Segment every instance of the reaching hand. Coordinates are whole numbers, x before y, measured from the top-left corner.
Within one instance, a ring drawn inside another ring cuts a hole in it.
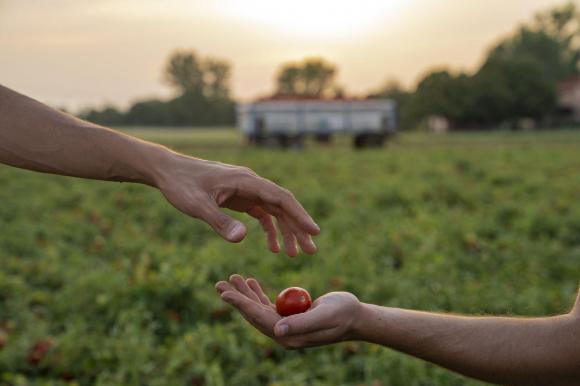
[[[267,236],[269,249],[276,254],[280,251],[277,228],[272,220],[275,216],[280,231],[283,236],[286,254],[295,257],[298,253],[298,244],[305,253],[311,254],[317,251],[311,236],[319,234],[320,230],[305,210],[289,191],[258,175],[249,169],[215,162],[207,161],[172,153],[169,159],[161,169],[156,185],[171,204],[184,213],[206,221],[217,233],[230,242],[239,242],[245,237],[246,231],[245,225],[222,212],[219,207],[226,208],[245,213],[259,220]]]
[[[221,281],[216,284],[216,288],[220,294],[222,299],[236,308],[246,320],[263,333],[273,339],[286,348],[300,348],[324,345],[356,338],[357,325],[361,304],[355,296],[346,292],[332,292],[318,298],[307,312],[282,318],[276,311],[275,307],[263,291],[257,280],[251,278],[246,280],[238,274],[230,276],[229,282]]]
[[[246,226],[223,213],[220,207],[246,213],[259,220],[267,236],[269,249],[276,253],[280,251],[278,240],[278,230],[282,233],[287,254],[295,257],[298,253],[298,243],[303,251],[310,254],[317,250],[311,236],[319,234],[320,229],[290,192],[263,178],[248,169],[194,158],[179,154],[157,145],[86,122],[52,109],[0,85],[0,98],[2,114],[0,114],[0,163],[26,169],[55,174],[102,180],[143,183],[158,188],[172,205],[186,214],[203,220],[212,226],[215,231],[229,242],[240,242],[246,235]],[[277,220],[278,228],[274,224],[273,217]]]

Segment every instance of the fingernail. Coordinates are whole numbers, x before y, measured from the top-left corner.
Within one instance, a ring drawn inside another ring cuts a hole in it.
[[[309,239],[309,243],[311,247],[315,250],[317,249],[316,245],[312,239]]]
[[[239,222],[234,222],[232,227],[231,228],[228,232],[227,236],[229,240],[235,241],[239,241],[242,238],[244,230],[244,226]]]
[[[284,324],[283,324],[278,327],[278,335],[281,336],[285,336],[287,334],[289,329],[288,325]]]

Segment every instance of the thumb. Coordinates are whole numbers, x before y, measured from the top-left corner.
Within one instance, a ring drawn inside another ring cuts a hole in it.
[[[246,234],[246,228],[244,224],[237,220],[227,215],[212,201],[208,200],[201,204],[200,216],[202,220],[206,221],[219,235],[228,241],[236,243],[242,241]]]
[[[289,316],[278,321],[274,327],[274,334],[279,337],[293,335],[306,334],[328,328],[328,310],[326,310],[324,306],[318,306],[304,313]]]

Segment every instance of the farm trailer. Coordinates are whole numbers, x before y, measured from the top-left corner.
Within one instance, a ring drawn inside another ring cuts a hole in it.
[[[387,99],[377,100],[283,100],[276,99],[238,105],[238,126],[250,143],[260,146],[301,147],[306,136],[312,136],[319,142],[330,142],[334,134],[346,134],[353,136],[353,144],[356,148],[379,147],[383,145],[388,138],[397,132],[396,102]]]

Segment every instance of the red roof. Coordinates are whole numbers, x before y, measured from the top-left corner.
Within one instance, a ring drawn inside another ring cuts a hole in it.
[[[283,95],[273,95],[259,98],[256,100],[261,102],[270,101],[319,101],[323,102],[346,101],[355,101],[368,100],[369,98],[342,97],[327,98],[325,97],[300,96]]]
[[[558,89],[560,93],[564,93],[569,92],[575,89],[580,87],[580,76],[576,76],[571,78],[570,78],[559,83],[558,85]]]

